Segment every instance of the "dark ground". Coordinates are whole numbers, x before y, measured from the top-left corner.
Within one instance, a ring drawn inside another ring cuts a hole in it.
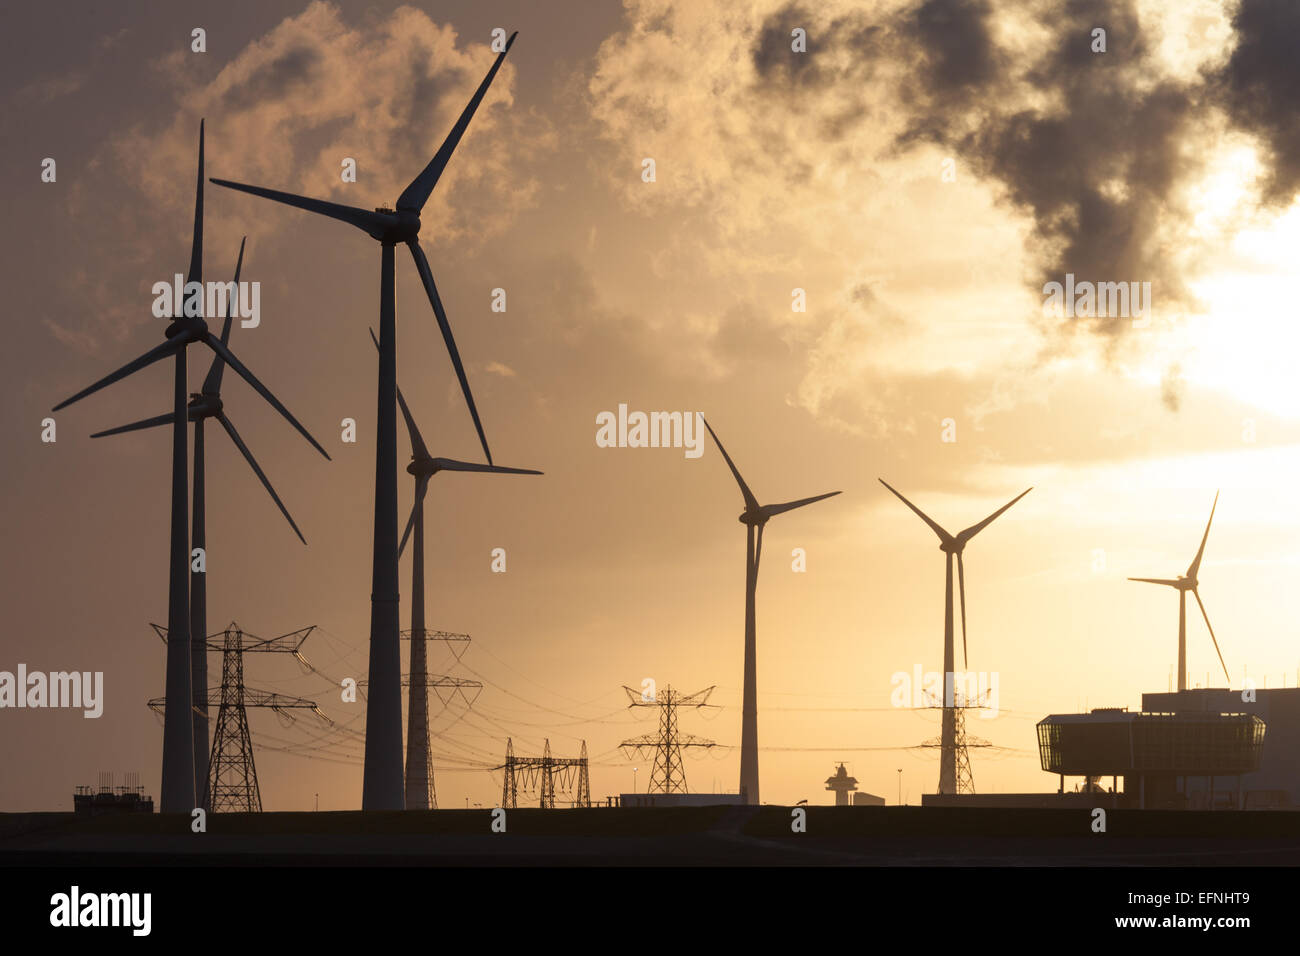
[[[1300,866],[1300,812],[1107,811],[1107,833],[1093,833],[1091,812],[1074,809],[807,807],[807,833],[791,833],[791,807],[530,809],[506,810],[507,833],[492,833],[490,810],[361,813],[357,811],[209,815],[207,833],[192,833],[188,816],[159,814],[78,818],[68,813],[0,814],[0,866],[223,865],[657,866],[760,865],[813,866]]]

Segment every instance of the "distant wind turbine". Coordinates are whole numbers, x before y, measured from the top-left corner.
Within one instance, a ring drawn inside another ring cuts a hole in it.
[[[772,517],[841,493],[836,491],[780,504],[760,505],[710,426],[705,419],[705,425],[737,482],[743,497],[746,509],[737,519],[747,526],[744,670],[742,716],[740,791],[745,802],[754,806],[759,803],[759,778],[757,732],[756,664],[756,588],[764,525]]]
[[[421,212],[516,37],[513,33],[434,157],[397,199],[396,210],[379,207],[374,211],[215,178],[211,182],[349,223],[381,243],[380,339],[376,442],[376,489],[373,542],[372,603],[369,663],[370,694],[368,698],[362,800],[362,810],[400,810],[404,806],[398,577],[395,296],[395,244],[404,242],[412,253],[489,464],[491,455],[455,342],[427,260],[418,240]]]
[[[1194,596],[1201,611],[1227,679],[1231,680],[1207,614],[1198,592],[1198,573],[1205,549],[1217,502],[1219,492],[1216,491],[1211,513],[1198,551],[1186,574],[1174,579],[1128,578],[1132,581],[1169,586],[1178,590],[1179,594],[1178,678],[1178,692],[1186,691],[1186,597],[1189,590]]]
[[[174,358],[172,483],[169,558],[169,597],[166,684],[167,700],[191,700],[191,649],[188,575],[190,562],[187,522],[188,513],[187,346],[197,342],[208,346],[244,379],[328,459],[324,449],[218,337],[212,336],[202,316],[187,316],[181,303],[174,303],[177,311],[165,332],[167,341],[55,406],[59,410],[164,358]],[[196,805],[192,707],[172,707],[165,715],[160,810],[167,813],[190,812]],[[202,283],[203,172],[204,168],[204,126],[201,120],[194,224],[191,257],[186,283]],[[202,644],[207,636],[200,633],[195,640]]]
[[[408,701],[408,727],[404,798],[406,809],[428,809],[430,805],[430,767],[427,698],[427,667],[425,613],[424,536],[424,500],[432,477],[441,471],[525,475],[542,475],[540,471],[466,462],[431,456],[399,387],[397,396],[412,448],[412,459],[406,470],[415,477],[415,499],[398,552],[404,551],[408,540],[414,531],[412,570],[410,691]],[[379,348],[372,329],[371,336]]]
[[[958,575],[963,643],[963,661],[968,668],[965,612],[963,550],[969,541],[1030,491],[1032,487],[1026,490],[983,520],[954,536],[941,527],[899,492],[882,479],[877,480],[902,501],[934,531],[940,540],[940,549],[946,556],[945,618],[944,641],[944,701],[941,730],[941,762],[938,794],[956,794],[956,715],[953,708],[954,700],[953,676],[955,664],[953,598],[953,559],[955,554]]]
[[[225,363],[220,355],[215,355],[200,392],[192,394],[188,407],[188,418],[194,425],[192,520],[191,548],[206,550],[206,519],[204,421],[213,417],[220,423],[266,489],[301,541],[306,543],[300,531],[262,470],[225,413],[220,392]],[[196,795],[202,806],[207,806],[205,790],[208,782],[208,717],[206,641],[191,640],[191,687],[200,691],[194,703],[193,741]],[[196,571],[191,563],[190,580],[190,635],[206,635],[206,571]],[[174,416],[169,413],[92,434],[92,438],[106,437],[171,424]],[[233,322],[234,296],[229,301],[220,341],[228,347]],[[239,287],[245,243],[242,239],[234,275],[234,289]]]

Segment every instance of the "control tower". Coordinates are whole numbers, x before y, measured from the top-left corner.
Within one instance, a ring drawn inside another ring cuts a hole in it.
[[[826,780],[826,789],[836,793],[835,806],[846,806],[850,805],[849,793],[857,790],[857,782],[856,778],[848,776],[845,765],[840,763],[835,774]]]

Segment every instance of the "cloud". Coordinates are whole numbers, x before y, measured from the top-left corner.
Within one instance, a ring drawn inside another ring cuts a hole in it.
[[[1296,55],[1296,40],[1300,35],[1300,5],[1286,0],[1241,0],[1231,21],[1237,41],[1225,65],[1212,76],[1216,90],[1238,126],[1256,135],[1267,151],[1269,170],[1264,195],[1271,204],[1289,206],[1300,186],[1300,119],[1295,106],[1300,100],[1300,59]]]
[[[116,333],[149,317],[138,306],[144,276],[167,276],[188,259],[199,120],[206,117],[206,174],[370,208],[393,201],[435,152],[494,59],[486,35],[474,43],[462,43],[453,29],[410,7],[400,7],[385,18],[350,24],[335,5],[317,0],[238,51],[214,76],[190,71],[186,53],[162,57],[153,66],[175,103],[161,114],[141,115],[114,139],[101,145],[86,171],[69,190],[68,213],[86,224],[85,240],[112,248],[123,270],[106,283],[105,307],[85,321]],[[426,250],[432,258],[443,242],[471,248],[507,230],[518,212],[535,202],[539,185],[531,163],[555,144],[551,125],[534,113],[513,109],[514,66],[507,59],[423,212]],[[206,184],[205,246],[209,261],[227,262],[244,232],[253,240],[275,229],[304,229],[302,213]],[[345,184],[340,175],[344,158],[356,160],[359,181]],[[66,291],[85,300],[86,289]]]
[[[1174,363],[1167,368],[1161,382],[1161,400],[1166,409],[1172,412],[1178,412],[1181,407],[1186,386],[1180,363]]]
[[[628,0],[626,28],[602,43],[586,93],[604,146],[592,164],[635,216],[674,220],[674,280],[694,293],[693,314],[713,315],[715,367],[735,371],[754,346],[732,310],[746,301],[771,310],[774,337],[806,371],[791,399],[837,427],[865,433],[905,427],[914,417],[891,405],[889,380],[978,382],[990,370],[999,393],[966,396],[977,415],[1012,400],[1035,367],[1098,361],[1147,383],[1159,337],[1131,335],[1128,317],[1049,320],[1041,311],[1043,283],[1072,271],[1080,280],[1150,282],[1157,317],[1174,321],[1205,310],[1194,282],[1252,217],[1257,196],[1246,181],[1206,227],[1206,194],[1242,146],[1243,128],[1269,147],[1278,203],[1289,201],[1289,156],[1300,151],[1300,127],[1285,108],[1297,73],[1279,41],[1292,14],[1262,0],[1243,0],[1236,14],[1211,0],[1162,5],[1137,0],[897,0],[866,8],[853,2]],[[800,317],[772,307],[795,285],[810,289],[810,314]],[[656,158],[658,181],[647,186],[635,174],[644,155]],[[940,162],[954,159],[957,181],[940,186]],[[795,27],[807,32],[807,53],[790,48]],[[1094,53],[1092,30],[1106,29],[1107,51]],[[852,299],[868,281],[872,302]],[[1264,90],[1253,110],[1235,108]]]

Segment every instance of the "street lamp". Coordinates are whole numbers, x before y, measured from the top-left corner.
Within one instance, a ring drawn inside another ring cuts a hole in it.
[[[634,782],[633,793],[637,793],[636,775],[639,768],[633,767],[634,778]]]
[[[902,805],[901,786],[901,778],[903,770],[902,768],[897,768],[898,778],[898,802],[900,806]]]

